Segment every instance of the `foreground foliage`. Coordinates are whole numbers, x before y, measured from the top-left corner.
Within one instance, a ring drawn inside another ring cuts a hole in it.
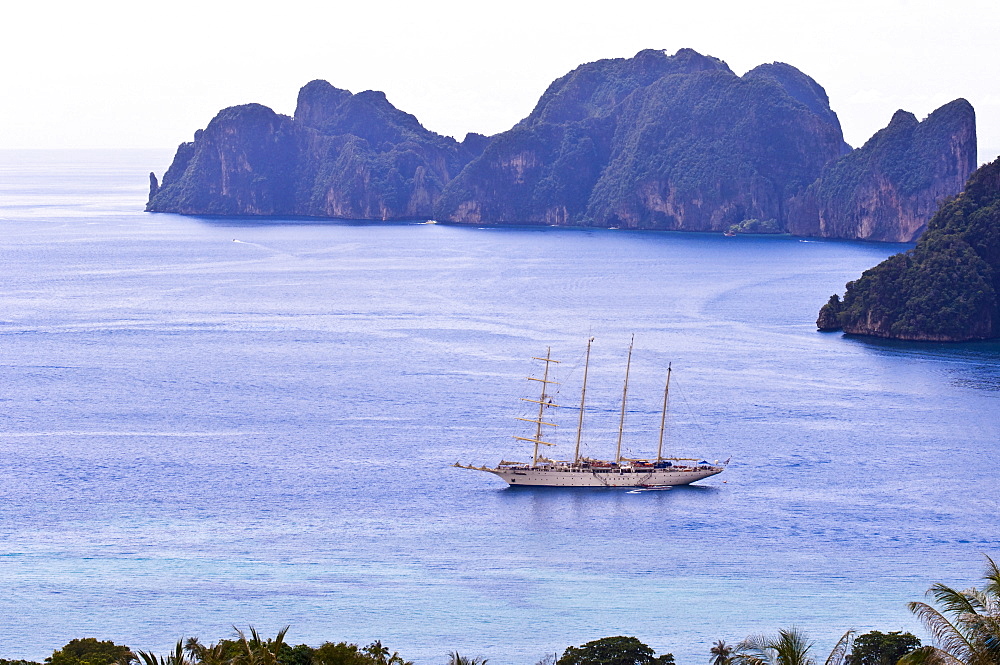
[[[127,646],[117,645],[110,641],[99,641],[95,638],[85,638],[71,640],[61,649],[55,651],[46,661],[49,665],[110,665],[130,659],[132,655],[130,650]]]
[[[961,591],[940,583],[934,584],[928,592],[938,607],[922,602],[911,602],[908,607],[922,622],[935,639],[936,645],[920,648],[904,658],[901,665],[1000,665],[1000,569],[992,558],[986,556],[987,562],[983,589],[973,588]]]
[[[458,651],[454,651],[449,654],[448,665],[486,665],[489,659],[478,657],[469,657],[461,656]]]
[[[934,638],[934,645],[923,646],[912,633],[872,631],[854,638],[854,631],[847,631],[834,646],[822,665],[1000,665],[1000,566],[988,555],[983,587],[960,591],[939,582],[927,591],[935,603],[913,602],[908,605]],[[45,660],[46,665],[414,665],[378,641],[362,647],[344,642],[326,642],[315,648],[302,644],[293,647],[285,642],[288,626],[266,640],[251,626],[248,634],[236,628],[235,637],[206,645],[196,637],[178,641],[171,653],[161,656],[94,638],[74,639]],[[793,628],[779,630],[775,635],[753,635],[732,646],[719,639],[709,650],[711,665],[819,665],[813,655],[813,643],[803,631]],[[619,636],[596,639],[579,647],[569,646],[557,660],[555,653],[547,655],[535,665],[675,665],[672,653],[657,656],[653,649],[635,637]],[[488,658],[461,656],[457,650],[449,653],[445,665],[487,665]],[[29,661],[0,659],[0,665],[42,665]]]
[[[873,631],[866,634],[858,636],[854,641],[851,654],[847,656],[846,663],[850,665],[895,665],[900,658],[920,647],[921,643],[919,639],[911,633],[898,631],[887,633]]]
[[[748,637],[736,646],[732,660],[735,665],[816,665],[811,653],[813,644],[802,632],[795,628],[781,630],[774,636],[761,635]],[[848,631],[837,643],[825,661],[825,665],[842,665],[846,654],[852,633]]]
[[[668,653],[660,656],[655,656],[655,651],[635,637],[618,636],[599,639],[586,643],[579,647],[569,646],[555,665],[674,665],[673,655]]]

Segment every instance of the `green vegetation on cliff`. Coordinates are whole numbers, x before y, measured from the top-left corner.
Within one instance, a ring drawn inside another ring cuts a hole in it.
[[[209,124],[206,129],[197,131],[194,142],[181,144],[155,195],[150,200],[146,210],[216,215],[262,214],[288,210],[292,206],[298,137],[290,120],[257,103],[223,109]]]
[[[767,220],[749,219],[730,226],[727,233],[732,234],[777,234],[783,232],[776,220],[772,219]]]
[[[843,330],[850,333],[909,340],[960,341],[1000,337],[1000,163],[999,159],[982,167],[971,176],[964,191],[957,197],[944,203],[932,219],[914,249],[891,257],[848,284],[843,300],[836,295],[822,308],[817,324],[821,330]]]
[[[845,151],[840,125],[821,86],[795,68],[781,63],[760,66],[740,78],[721,61],[684,48],[671,57],[660,51],[644,50],[631,59],[604,60],[583,65],[551,84],[530,115],[510,131],[497,135],[484,152],[447,186],[436,209],[437,218],[456,222],[541,223],[668,229],[721,230],[749,218],[784,219],[783,200],[812,183],[825,165]]]
[[[939,108],[920,123],[912,113],[900,110],[896,112],[888,126],[878,132],[862,147],[849,153],[825,168],[821,176],[792,206],[790,229],[796,234],[847,237],[886,241],[912,241],[918,237],[943,198],[958,193],[976,166],[975,112],[965,99],[958,99]]]
[[[427,218],[446,183],[482,148],[484,136],[471,135],[462,144],[424,129],[415,117],[393,107],[382,92],[368,91],[356,94],[336,88],[325,81],[312,81],[301,89],[294,119],[255,103],[223,109],[193,141],[181,145],[161,184],[152,177],[148,211],[224,215],[294,215],[370,219]]]
[[[887,127],[879,131],[861,148],[840,160],[825,174],[821,189],[829,196],[847,201],[851,200],[863,180],[878,171],[898,186],[901,193],[908,195],[930,186],[938,172],[937,158],[947,147],[948,136],[936,130],[938,124],[959,124],[974,110],[965,99],[958,99],[936,110],[922,123],[910,112],[898,110]]]

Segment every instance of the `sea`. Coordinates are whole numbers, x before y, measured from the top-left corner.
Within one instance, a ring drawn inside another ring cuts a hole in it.
[[[816,332],[818,308],[861,272],[909,246],[799,238],[537,227],[475,227],[428,223],[201,217],[143,213],[150,170],[162,175],[171,151],[0,151],[0,658],[42,660],[73,638],[93,637],[160,654],[188,636],[211,642],[253,627],[267,638],[288,625],[287,642],[317,646],[325,641],[382,644],[419,665],[444,665],[450,651],[488,658],[492,665],[530,665],[569,646],[616,634],[634,636],[683,665],[708,665],[711,644],[796,626],[809,635],[821,660],[845,630],[906,630],[927,638],[907,607],[937,581],[964,589],[978,583],[987,554],[1000,557],[1000,343],[904,343]],[[549,457],[571,457],[577,434],[584,353],[593,337],[581,442],[585,456],[614,456],[629,343],[633,343],[622,454],[640,458],[656,455],[667,367],[672,370],[663,454],[729,463],[722,475],[668,491],[509,488],[494,475],[451,466],[529,459],[532,414],[546,353],[554,363]]]

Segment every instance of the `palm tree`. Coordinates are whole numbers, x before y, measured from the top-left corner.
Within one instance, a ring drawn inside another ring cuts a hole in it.
[[[748,637],[736,646],[730,662],[736,665],[816,665],[816,661],[810,655],[813,643],[808,640],[804,633],[794,628],[779,630],[777,636],[760,635]],[[847,631],[838,641],[825,661],[825,665],[842,665],[848,650],[853,631]]]
[[[137,651],[136,656],[141,665],[193,665],[193,663],[184,657],[184,653],[183,640],[178,640],[174,652],[164,657],[159,657],[151,652]]]
[[[279,652],[284,642],[284,637],[290,627],[288,626],[281,630],[274,639],[263,640],[255,629],[251,625],[250,630],[251,635],[249,639],[243,632],[234,626],[238,637],[237,642],[239,653],[229,661],[234,665],[278,665]]]
[[[480,657],[471,657],[461,656],[457,651],[449,652],[449,660],[447,665],[486,665],[489,659]]]
[[[376,665],[413,665],[412,661],[406,661],[400,656],[398,652],[389,652],[388,648],[383,646],[381,641],[377,641],[363,648],[363,652],[367,654]]]
[[[190,637],[185,643],[185,650],[193,661],[199,665],[230,665],[225,643],[221,642],[206,646],[199,641],[197,637]]]
[[[725,641],[720,639],[711,647],[710,652],[712,654],[711,665],[731,665],[733,658],[733,646],[727,645]]]
[[[900,659],[900,665],[1000,665],[1000,569],[993,559],[986,555],[987,567],[984,576],[985,585],[982,589],[972,588],[963,591],[959,591],[940,583],[935,584],[926,592],[933,597],[940,610],[927,603],[911,602],[907,606],[921,621],[934,638],[936,645],[922,647]]]

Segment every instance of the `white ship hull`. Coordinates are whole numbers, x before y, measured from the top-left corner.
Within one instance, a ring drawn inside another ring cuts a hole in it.
[[[583,487],[616,487],[671,486],[686,485],[720,473],[724,467],[712,466],[682,468],[672,467],[658,469],[642,468],[529,468],[506,468],[466,467],[495,474],[512,486]]]

